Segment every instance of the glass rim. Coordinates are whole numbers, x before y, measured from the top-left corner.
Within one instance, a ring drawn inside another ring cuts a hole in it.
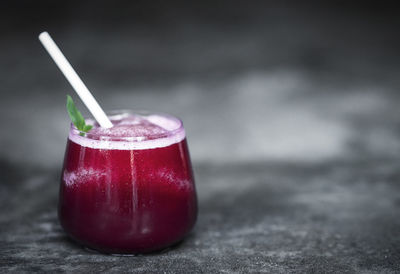
[[[163,112],[153,111],[138,109],[139,110],[131,109],[119,109],[115,110],[105,111],[107,117],[111,118],[115,116],[130,114],[138,115],[144,117],[152,115],[156,115],[161,116],[173,121],[177,123],[177,127],[164,133],[156,133],[145,136],[109,136],[99,133],[95,133],[89,134],[85,132],[78,130],[75,125],[71,121],[70,126],[70,134],[83,138],[91,140],[106,141],[138,142],[161,139],[170,137],[180,133],[184,130],[183,123],[180,119],[175,116]],[[88,117],[84,117],[84,118],[88,125],[93,125],[97,123],[94,118]]]

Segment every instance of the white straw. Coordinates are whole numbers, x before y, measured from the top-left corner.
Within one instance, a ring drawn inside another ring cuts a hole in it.
[[[74,89],[89,110],[100,125],[102,127],[107,128],[111,128],[113,125],[86,86],[82,81],[70,64],[53,40],[47,32],[43,32],[39,35],[39,39],[52,58]]]

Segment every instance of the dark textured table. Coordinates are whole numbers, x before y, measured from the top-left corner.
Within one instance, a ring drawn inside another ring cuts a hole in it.
[[[229,0],[216,5],[212,0],[198,4],[127,4],[123,7],[101,1],[89,4],[78,1],[61,2],[52,9],[52,16],[39,6],[2,9],[0,55],[1,94],[0,125],[0,272],[137,273],[400,273],[400,57],[399,18],[389,4],[374,7],[371,3],[358,4],[274,2],[270,1],[232,4]],[[60,172],[68,126],[64,96],[73,92],[39,44],[35,36],[46,26],[105,109],[137,108],[167,112],[179,116],[184,121],[195,171],[199,202],[199,217],[194,230],[182,243],[164,252],[134,257],[115,257],[88,252],[67,238],[59,225],[56,212]]]
[[[87,273],[107,271],[113,273],[129,272],[146,273],[164,273],[264,272],[287,273],[292,271],[305,273],[320,272],[330,273],[377,272],[399,272],[400,250],[400,188],[397,182],[400,177],[400,165],[381,160],[365,162],[339,162],[317,165],[278,165],[263,163],[248,165],[200,165],[196,167],[200,206],[200,214],[196,228],[181,244],[161,253],[135,257],[117,257],[90,253],[68,239],[60,227],[56,214],[58,173],[50,170],[22,170],[17,166],[2,163],[1,172],[6,175],[7,184],[2,184],[1,193],[1,269],[18,273],[36,271],[53,273],[66,271]]]

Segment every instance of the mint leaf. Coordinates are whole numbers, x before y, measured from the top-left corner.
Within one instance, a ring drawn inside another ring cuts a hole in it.
[[[93,126],[91,125],[85,125],[84,128],[84,130],[82,131],[87,132],[93,128]]]
[[[76,127],[79,131],[84,132],[88,132],[94,126],[90,125],[86,125],[85,121],[82,115],[78,109],[76,107],[70,95],[67,95],[67,103],[66,105],[69,116],[72,122]],[[79,135],[83,135],[82,133]]]

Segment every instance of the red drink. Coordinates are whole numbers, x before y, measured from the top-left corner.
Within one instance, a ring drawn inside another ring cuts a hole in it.
[[[74,239],[85,246],[107,253],[128,253],[133,254],[149,252],[162,249],[183,239],[194,226],[197,215],[197,202],[194,182],[185,134],[182,124],[178,119],[167,115],[134,115],[127,112],[109,117],[115,126],[109,130],[96,126],[85,136],[72,126],[70,132],[66,150],[60,191],[59,216],[62,227]]]

